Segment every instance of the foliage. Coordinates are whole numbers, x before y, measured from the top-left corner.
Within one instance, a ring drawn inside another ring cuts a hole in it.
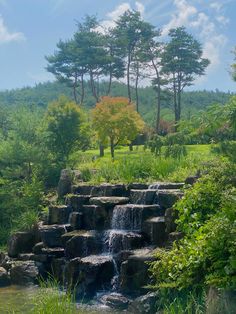
[[[174,100],[175,122],[179,121],[181,117],[181,95],[184,88],[193,84],[194,79],[198,76],[203,75],[207,66],[209,65],[210,61],[207,59],[202,58],[203,51],[200,43],[191,35],[187,33],[185,27],[177,27],[179,28],[169,30],[169,35],[171,38],[170,42],[165,47],[162,58],[162,72],[170,76],[170,80],[173,91],[174,96]]]
[[[236,260],[235,241],[236,230],[235,226],[236,212],[236,192],[232,185],[236,183],[232,179],[232,173],[235,173],[235,165],[226,163],[222,163],[222,168],[215,166],[212,170],[190,189],[186,191],[184,198],[178,202],[175,208],[179,212],[178,229],[185,233],[185,237],[178,243],[174,243],[172,249],[156,253],[157,260],[152,263],[151,270],[156,286],[164,288],[177,289],[188,289],[192,287],[213,286],[223,288],[236,288]]]
[[[64,96],[60,96],[58,100],[49,104],[46,114],[47,128],[48,133],[47,138],[49,149],[55,154],[58,161],[63,163],[67,162],[70,154],[81,146],[82,141],[85,140],[85,146],[87,146],[86,140],[87,138],[85,122],[85,119],[81,110],[76,104]]]
[[[103,97],[100,103],[97,103],[96,107],[92,111],[92,123],[100,142],[103,144],[105,144],[109,138],[111,150],[111,154],[114,159],[114,148],[119,144],[124,144],[129,143],[134,140],[138,133],[142,131],[144,127],[144,123],[139,114],[134,110],[134,106],[130,103],[128,99],[120,97]]]
[[[172,157],[172,158],[180,160],[182,157],[186,157],[187,155],[187,151],[185,145],[175,144],[173,145],[169,145],[166,147],[165,154],[165,158]]]

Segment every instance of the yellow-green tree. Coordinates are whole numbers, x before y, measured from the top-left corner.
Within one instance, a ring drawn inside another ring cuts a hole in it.
[[[142,131],[144,127],[144,123],[140,115],[136,112],[133,104],[129,102],[128,98],[120,97],[109,97],[107,96],[102,98],[100,102],[96,104],[96,107],[92,111],[92,123],[94,128],[101,143],[106,144],[108,141],[110,145],[111,155],[114,159],[114,153],[115,147],[119,144],[127,144],[134,140],[138,134]]]
[[[46,115],[48,138],[48,145],[50,149],[55,155],[58,162],[66,163],[70,154],[77,149],[82,149],[87,141],[88,133],[87,135],[86,128],[85,115],[79,106],[73,101],[72,101],[65,96],[61,96],[55,101],[49,104],[48,109]]]

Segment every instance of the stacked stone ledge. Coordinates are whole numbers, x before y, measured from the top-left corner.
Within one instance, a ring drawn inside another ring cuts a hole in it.
[[[183,196],[183,183],[156,183],[151,185],[135,183],[129,185],[117,184],[87,185],[81,183],[64,189],[68,194],[64,195],[65,205],[50,205],[47,221],[39,224],[37,230],[16,233],[9,239],[8,248],[8,255],[0,257],[0,285],[5,285],[10,283],[19,284],[35,284],[40,276],[45,277],[50,273],[64,285],[77,287],[78,296],[83,296],[93,297],[97,291],[107,291],[112,290],[112,282],[118,271],[119,280],[115,291],[111,297],[103,297],[110,302],[117,302],[117,293],[122,293],[126,295],[139,295],[146,292],[145,286],[149,283],[148,276],[148,267],[147,262],[153,261],[153,253],[157,247],[164,247],[170,238],[171,242],[181,237],[175,230],[173,211],[171,209],[175,202]],[[114,211],[119,207],[120,212],[127,211],[132,214],[137,212],[140,220],[139,230],[113,230],[115,248],[104,247],[110,244],[112,236],[109,240],[104,240],[106,235],[112,228],[112,222]],[[126,304],[126,300],[122,299],[122,303]]]

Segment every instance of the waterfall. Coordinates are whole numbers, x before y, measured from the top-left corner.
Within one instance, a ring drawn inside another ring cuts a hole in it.
[[[141,230],[142,216],[143,206],[129,204],[127,205],[119,205],[115,206],[113,213],[112,220],[112,229],[125,230],[129,230],[136,231]]]

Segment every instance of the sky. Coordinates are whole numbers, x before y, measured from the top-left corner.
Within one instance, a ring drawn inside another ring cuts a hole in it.
[[[45,56],[54,53],[57,43],[60,39],[65,40],[71,38],[76,30],[76,22],[82,20],[85,15],[97,15],[98,19],[106,26],[112,26],[117,18],[128,9],[132,9],[140,11],[144,19],[163,30],[163,40],[167,37],[169,29],[183,25],[197,39],[201,42],[205,57],[209,58],[211,62],[205,76],[197,79],[192,89],[203,90],[217,90],[236,92],[236,83],[232,81],[229,72],[234,59],[232,51],[236,45],[236,0],[132,0],[126,1],[110,0],[0,0],[0,90],[33,86],[37,83],[54,80],[53,76],[45,70],[46,64]]]

